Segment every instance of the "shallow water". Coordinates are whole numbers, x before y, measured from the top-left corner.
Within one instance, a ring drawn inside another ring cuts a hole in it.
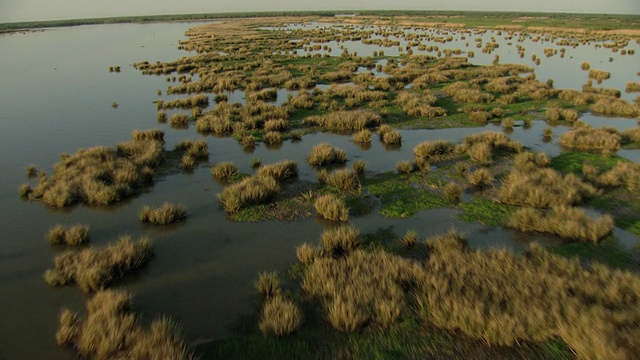
[[[0,137],[0,221],[3,232],[0,254],[0,305],[5,319],[0,326],[0,359],[61,359],[74,357],[71,352],[58,348],[54,339],[60,309],[65,306],[80,311],[84,305],[84,295],[75,287],[49,288],[42,279],[43,272],[53,264],[53,257],[61,248],[51,248],[43,238],[48,229],[57,224],[90,224],[93,245],[105,245],[125,234],[150,236],[155,244],[155,257],[146,269],[122,284],[136,294],[135,303],[147,319],[165,312],[181,321],[190,340],[218,338],[229,333],[227,326],[252,308],[255,298],[252,281],[261,270],[285,270],[295,259],[295,246],[301,242],[316,242],[324,226],[314,219],[292,223],[272,222],[245,224],[229,222],[217,204],[216,195],[222,188],[212,178],[206,166],[189,175],[181,174],[159,179],[155,186],[137,197],[109,208],[76,207],[62,211],[48,209],[38,203],[23,202],[17,195],[17,186],[26,181],[24,168],[32,162],[49,173],[62,152],[72,153],[80,148],[98,145],[112,146],[129,138],[133,129],[159,128],[165,131],[168,150],[181,140],[202,138],[193,127],[179,131],[171,129],[169,124],[156,124],[156,91],[170,85],[164,76],[143,76],[129,65],[140,60],[169,61],[187,54],[177,49],[178,41],[193,23],[107,25],[60,28],[24,34],[0,35],[0,67],[4,86],[0,87],[0,117],[3,127]],[[468,135],[486,130],[502,131],[500,127],[491,124],[478,128],[429,130],[401,130],[404,144],[397,150],[388,150],[374,137],[370,150],[363,150],[352,142],[350,136],[331,134],[306,135],[301,142],[285,141],[277,151],[259,145],[253,153],[245,153],[233,138],[207,137],[211,162],[232,161],[244,172],[251,172],[251,159],[257,157],[265,164],[287,158],[298,162],[301,180],[316,181],[315,170],[306,164],[306,156],[317,143],[327,141],[345,150],[349,156],[348,167],[357,159],[364,159],[369,172],[393,171],[396,161],[413,159],[412,148],[422,141],[440,139],[459,141]],[[409,229],[415,229],[422,237],[455,227],[469,234],[470,246],[478,248],[505,247],[521,252],[532,240],[547,246],[557,244],[557,240],[549,237],[526,235],[503,229],[487,230],[478,225],[462,223],[454,219],[456,210],[440,209],[421,213],[411,219],[395,220],[372,216],[354,219],[353,223],[365,233],[390,225],[399,236]],[[142,205],[158,205],[165,201],[184,203],[190,215],[184,223],[162,229],[140,223],[137,214]],[[547,123],[535,120],[531,128],[516,127],[510,137],[535,150],[557,155],[561,151],[554,142],[543,143],[541,134]],[[623,129],[637,125],[636,120],[603,118],[586,115],[582,118],[593,125],[608,125]],[[620,154],[639,162],[638,150],[626,150]],[[283,103],[290,92],[279,89],[276,104]],[[553,128],[555,139],[568,129],[564,125]],[[229,100],[242,102],[245,94],[236,91]],[[108,67],[122,66],[122,73],[108,73]],[[113,101],[120,103],[117,109],[110,107]]]

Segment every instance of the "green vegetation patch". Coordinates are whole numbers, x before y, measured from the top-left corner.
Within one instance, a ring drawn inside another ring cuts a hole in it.
[[[632,255],[628,252],[622,249],[616,244],[615,239],[610,237],[604,240],[599,244],[595,244],[590,242],[570,242],[548,249],[554,253],[564,257],[577,257],[586,259],[592,261],[599,262],[614,268],[623,269],[628,269],[633,267],[635,263]]]
[[[459,220],[472,223],[475,222],[481,223],[488,226],[502,226],[506,225],[517,207],[510,205],[502,204],[486,199],[477,198],[470,202],[462,203],[459,205],[463,212],[458,217]]]
[[[640,236],[640,194],[635,194],[625,189],[617,189],[590,200],[588,204],[599,210],[610,213],[614,218],[616,226]]]
[[[366,193],[379,197],[383,206],[378,213],[383,216],[391,218],[405,218],[416,215],[420,211],[444,207],[445,201],[432,193],[429,189],[424,188],[417,176],[405,175],[399,175],[389,172],[364,180],[364,188]]]
[[[571,173],[582,174],[583,165],[588,164],[597,168],[600,172],[609,170],[615,166],[619,161],[627,161],[622,158],[617,156],[604,156],[600,154],[581,152],[565,152],[560,155],[553,158],[551,162],[551,167],[556,170],[565,173]]]

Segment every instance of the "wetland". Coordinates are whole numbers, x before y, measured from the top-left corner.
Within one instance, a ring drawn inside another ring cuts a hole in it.
[[[579,28],[580,20],[559,23],[521,16],[482,21],[444,15],[366,13],[350,16],[317,15],[217,18],[205,22],[87,25],[2,34],[1,68],[8,77],[0,91],[3,114],[1,176],[4,239],[1,258],[4,314],[0,358],[281,358],[540,358],[631,359],[639,353],[640,295],[640,65],[640,25],[634,16],[610,20],[611,29]]]

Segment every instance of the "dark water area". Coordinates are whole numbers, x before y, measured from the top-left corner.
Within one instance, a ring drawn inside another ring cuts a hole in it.
[[[61,153],[73,153],[81,148],[100,145],[111,146],[128,139],[134,129],[158,128],[165,131],[166,149],[172,149],[180,140],[204,138],[192,127],[186,130],[174,130],[167,124],[157,124],[155,100],[173,98],[156,94],[170,85],[165,76],[144,76],[129,65],[139,61],[170,61],[188,54],[178,49],[178,42],[195,23],[166,23],[162,24],[122,24],[49,29],[25,34],[0,35],[0,72],[3,76],[0,92],[0,170],[0,227],[2,231],[0,250],[0,304],[3,320],[0,324],[0,359],[72,359],[72,352],[58,347],[55,340],[59,311],[65,306],[77,311],[84,308],[85,295],[75,286],[51,288],[41,279],[45,270],[53,266],[53,258],[63,248],[51,247],[44,237],[48,229],[58,224],[68,225],[83,223],[90,226],[92,245],[112,244],[120,235],[147,236],[154,241],[155,257],[143,271],[119,284],[135,293],[134,304],[146,320],[165,313],[181,321],[189,341],[204,341],[229,335],[229,325],[251,310],[256,297],[252,284],[258,273],[267,270],[285,271],[295,260],[295,247],[304,242],[317,242],[324,225],[314,219],[291,222],[238,223],[229,221],[218,205],[216,195],[223,188],[212,179],[208,166],[202,166],[191,174],[177,174],[158,179],[155,185],[136,197],[111,207],[101,208],[78,206],[62,210],[49,209],[37,202],[25,202],[18,197],[17,187],[27,181],[24,168],[31,163],[50,174]],[[369,150],[364,150],[353,143],[350,136],[331,134],[307,134],[301,142],[285,141],[277,151],[260,145],[251,153],[245,153],[233,138],[206,137],[210,153],[209,162],[232,161],[245,173],[251,172],[251,159],[259,158],[263,164],[289,159],[298,162],[301,180],[316,182],[315,170],[306,164],[306,157],[312,147],[321,142],[330,142],[348,152],[348,167],[357,159],[363,159],[369,172],[393,171],[396,161],[413,159],[412,148],[422,141],[441,139],[460,141],[467,135],[487,130],[502,131],[500,127],[490,124],[479,128],[429,130],[401,130],[404,144],[397,150],[387,150],[375,137]],[[390,226],[398,236],[413,228],[423,237],[455,227],[468,235],[471,247],[483,249],[501,247],[522,251],[534,241],[544,245],[557,245],[558,240],[550,237],[526,235],[503,229],[489,229],[455,220],[457,209],[439,209],[421,213],[410,219],[388,219],[375,215],[353,219],[353,223],[364,233]],[[185,222],[164,228],[142,224],[137,217],[142,205],[159,205],[166,201],[185,204],[189,215]],[[537,151],[558,155],[561,151],[555,142],[546,143],[541,140],[546,123],[539,119],[529,129],[517,125],[510,137]],[[594,126],[613,126],[621,130],[638,125],[635,119],[603,118],[586,114],[581,118]],[[623,150],[621,155],[640,163],[639,150]],[[554,140],[567,130],[565,125],[554,127]],[[243,102],[244,94],[237,92],[230,97],[231,102]],[[284,102],[289,92],[279,90],[277,104]],[[121,73],[109,73],[109,66],[122,67]]]

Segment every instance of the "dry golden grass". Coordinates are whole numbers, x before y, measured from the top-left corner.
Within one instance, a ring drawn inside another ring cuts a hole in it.
[[[266,301],[263,307],[259,327],[262,333],[266,336],[271,336],[280,337],[288,335],[299,329],[302,324],[303,320],[302,312],[296,304],[291,301],[280,296],[276,296]]]
[[[547,210],[540,210],[532,208],[522,208],[517,210],[511,217],[509,221],[509,226],[518,230],[526,232],[539,232],[555,234],[564,239],[572,240],[598,242],[611,233],[614,225],[613,218],[608,215],[596,218],[588,217],[583,210],[576,208],[559,206],[561,207],[552,207]]]
[[[28,195],[29,199],[38,200],[49,206],[62,207],[78,203],[97,204],[110,204],[134,195],[143,187],[150,183],[153,174],[153,170],[161,161],[163,150],[163,132],[155,130],[148,131],[134,131],[131,142],[117,144],[117,151],[103,146],[79,150],[76,154],[63,156],[60,162],[54,165],[54,173],[50,176],[41,176],[36,187],[20,190]]]
[[[311,152],[308,158],[309,163],[314,166],[322,166],[332,164],[341,164],[346,162],[346,153],[341,149],[335,147],[328,143],[320,143],[312,148]]]
[[[592,167],[591,176],[585,173],[585,178],[591,178],[598,186],[607,187],[624,187],[632,192],[636,192],[640,191],[640,164],[623,161],[617,163],[614,167],[605,173],[599,174],[597,169]],[[586,168],[589,165],[585,165]]]
[[[265,144],[272,145],[280,144],[282,143],[284,139],[283,135],[279,132],[274,131],[270,131],[265,133],[264,134],[263,138]]]
[[[540,169],[527,169],[523,170],[515,169],[504,179],[498,194],[499,201],[509,204],[518,205],[529,206],[537,208],[544,208],[554,206],[571,205],[575,205],[580,203],[586,199],[594,196],[598,193],[596,188],[584,182],[574,174],[568,174],[564,177],[555,170],[547,168]]]
[[[327,186],[336,188],[342,191],[349,192],[356,192],[361,189],[361,185],[359,177],[357,173],[348,169],[339,169],[332,172],[329,172],[323,169],[317,173],[319,182]]]
[[[311,116],[306,118],[304,121],[305,125],[312,126],[317,126],[329,129],[335,131],[347,131],[362,130],[370,127],[377,126],[380,122],[380,115],[370,110],[352,110],[348,111],[333,111],[326,115]]]
[[[455,204],[459,203],[461,199],[461,197],[463,190],[458,184],[451,182],[444,187],[443,192],[444,195],[447,202]]]
[[[296,248],[296,255],[299,262],[303,265],[307,265],[313,262],[316,258],[320,256],[321,252],[322,251],[314,246],[307,243],[304,243]]]
[[[148,239],[144,238],[134,242],[129,236],[123,236],[116,243],[103,248],[89,248],[76,252],[69,251],[56,256],[54,269],[47,270],[44,277],[47,283],[52,286],[64,285],[74,281],[84,292],[91,292],[100,290],[127,274],[145,265],[152,256],[152,244]]]
[[[494,181],[494,177],[491,173],[489,169],[482,167],[484,168],[479,168],[472,172],[467,175],[467,179],[471,185],[475,187],[480,189],[490,187]]]
[[[277,272],[264,272],[260,273],[258,279],[255,281],[254,285],[256,289],[261,296],[266,299],[273,298],[279,296],[281,292],[281,287],[279,278]]]
[[[415,170],[415,166],[413,162],[404,160],[406,161],[400,161],[394,165],[398,173],[403,174],[407,174],[412,172]]]
[[[421,143],[414,148],[413,151],[414,154],[417,159],[422,159],[430,161],[435,161],[448,158],[453,154],[456,145],[451,142],[443,140],[437,140],[435,141],[425,142]]]
[[[431,251],[423,273],[417,281],[416,300],[425,320],[441,328],[461,331],[470,336],[482,339],[489,344],[512,345],[521,340],[539,341],[558,336],[581,358],[598,359],[628,359],[634,357],[640,348],[640,340],[633,335],[638,329],[640,314],[637,310],[640,295],[640,279],[634,274],[612,270],[600,264],[594,264],[588,269],[581,266],[578,259],[565,259],[539,248],[533,248],[525,257],[514,255],[507,250],[469,251],[464,244],[464,240],[445,236],[431,242]]]
[[[590,69],[588,75],[590,79],[595,79],[593,80],[601,81],[606,80],[610,78],[610,73],[606,71],[602,70],[594,69]]]
[[[549,122],[553,122],[562,120],[570,122],[574,122],[578,119],[579,115],[577,111],[573,109],[565,109],[553,106],[549,106],[546,111],[546,120]]]
[[[212,175],[218,180],[223,181],[227,181],[237,176],[238,174],[238,168],[231,162],[221,162],[212,167],[211,170]]]
[[[391,131],[386,131],[381,137],[382,142],[387,145],[400,145],[402,142],[402,137],[399,131],[395,130],[389,130]]]
[[[414,248],[418,241],[418,235],[416,231],[411,229],[405,233],[405,234],[402,239],[402,243],[409,249]]]
[[[60,225],[58,225],[50,229],[48,233],[47,238],[50,243],[54,245],[61,244],[73,246],[86,244],[89,240],[89,227],[86,225],[81,225],[79,224],[66,228]]]
[[[280,190],[278,183],[275,179],[269,176],[262,177],[252,176],[244,179],[238,182],[225,187],[222,192],[218,194],[218,199],[224,210],[228,213],[235,213],[243,207],[254,204],[263,203],[274,197]]]
[[[549,166],[552,160],[544,153],[534,153],[529,151],[525,151],[516,155],[514,158],[514,162],[515,168],[525,171],[530,171],[535,169]]]
[[[279,132],[287,130],[288,126],[288,122],[286,120],[282,119],[271,119],[273,120],[269,120],[264,123],[264,130],[268,132],[269,131],[277,131]]]
[[[188,126],[189,122],[189,116],[185,114],[180,113],[176,113],[171,116],[169,121],[171,125],[178,126]]]
[[[325,219],[333,221],[349,221],[349,210],[346,205],[343,199],[331,194],[327,194],[319,197],[315,200],[314,206],[318,214]]]
[[[87,311],[85,319],[65,308],[60,314],[60,324],[56,337],[58,344],[67,347],[73,347],[80,358],[109,359],[193,359],[192,355],[187,348],[178,325],[167,317],[162,317],[153,321],[147,330],[139,322],[139,316],[131,311],[131,295],[123,291],[108,290],[96,293],[87,303]]]
[[[634,92],[640,92],[640,83],[636,82],[628,82],[626,85],[625,92],[629,93]]]
[[[560,137],[560,145],[569,149],[609,151],[616,151],[620,149],[621,145],[621,138],[615,129],[609,128],[592,128],[587,125],[567,132]]]
[[[359,159],[355,161],[354,162],[352,166],[353,170],[356,175],[361,176],[365,173],[366,164],[364,161],[364,160]]]
[[[321,236],[321,243],[326,251],[334,256],[343,256],[353,251],[360,246],[361,241],[361,237],[358,229],[351,225],[343,225],[325,230]]]
[[[358,144],[367,144],[371,143],[372,134],[370,130],[366,129],[356,132],[353,136],[353,141]]]
[[[640,105],[635,103],[630,103],[622,99],[613,99],[609,97],[603,97],[595,102],[590,108],[591,111],[597,113],[607,115],[617,115],[631,117],[635,117],[640,115]]]
[[[153,208],[149,206],[145,206],[140,210],[139,217],[142,222],[148,222],[161,225],[165,225],[180,221],[186,218],[187,214],[186,209],[183,205],[165,202],[163,205],[157,208]]]
[[[287,180],[294,179],[298,176],[298,169],[297,165],[294,161],[288,160],[282,160],[276,163],[264,165],[258,168],[255,174],[259,177],[264,177],[266,176],[271,177],[279,183]]]
[[[383,252],[369,253],[360,250],[356,250],[347,256],[337,258],[329,257],[319,257],[308,266],[303,277],[302,288],[309,297],[317,299],[323,303],[327,320],[335,329],[345,332],[353,332],[369,323],[382,327],[392,326],[396,321],[405,307],[405,299],[400,282],[401,278],[408,277],[403,273],[411,271],[412,265],[410,261]]]
[[[198,118],[195,123],[196,130],[202,133],[225,134],[231,133],[233,130],[233,122],[227,118],[222,116],[211,114],[213,113],[208,113]]]

